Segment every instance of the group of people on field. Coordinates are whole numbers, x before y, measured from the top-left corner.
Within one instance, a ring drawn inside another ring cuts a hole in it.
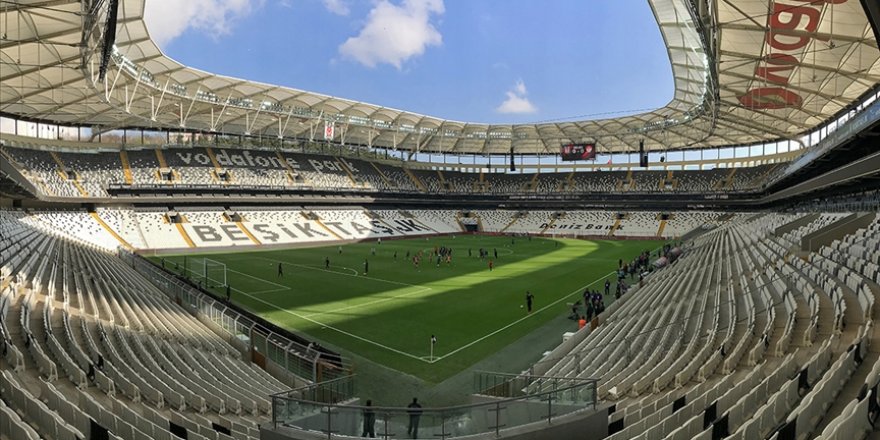
[[[572,306],[570,319],[578,320],[579,328],[583,328],[592,319],[594,315],[598,317],[605,309],[604,297],[599,291],[586,288],[582,295],[582,300],[576,301]],[[606,296],[610,285],[610,281],[606,280],[605,286],[606,290]]]

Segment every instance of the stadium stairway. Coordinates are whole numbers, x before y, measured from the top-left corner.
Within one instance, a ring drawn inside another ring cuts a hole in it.
[[[404,173],[406,174],[411,181],[419,190],[423,192],[427,191],[427,189],[423,182],[408,168],[403,168]]]
[[[126,184],[130,185],[134,183],[134,178],[131,170],[131,166],[129,161],[128,154],[125,150],[121,150],[119,154],[120,154],[120,161],[123,167],[124,181]]]

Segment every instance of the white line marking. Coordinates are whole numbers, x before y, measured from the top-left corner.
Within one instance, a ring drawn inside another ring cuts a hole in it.
[[[290,288],[286,288],[282,289],[271,289],[261,290],[248,292],[246,293],[253,294],[261,294],[277,292],[290,290]],[[238,289],[232,288],[232,290],[237,290],[241,291]]]
[[[237,273],[259,281],[264,283],[273,285],[279,288],[286,289],[290,289],[290,287],[269,281],[265,279],[256,277],[249,274],[232,269],[227,269],[228,271]]]
[[[384,298],[326,311],[317,312],[301,315],[305,318],[311,318],[311,317],[338,313],[355,308],[359,308],[403,298],[421,293],[427,291],[434,289],[427,286],[423,286],[363,276],[359,276],[356,270],[340,266],[339,267],[354,271],[353,275],[346,274],[331,270],[325,269],[315,266],[303,265],[260,257],[262,259],[314,270],[331,273],[344,276],[355,276],[359,278],[364,278],[419,289],[414,291],[393,296],[388,298]]]
[[[358,275],[356,270],[354,274],[347,274],[312,266],[305,265],[279,260],[260,257],[258,258],[268,261],[276,262],[298,267],[330,273],[343,276],[355,277],[359,279],[366,279],[410,287],[422,287],[420,286],[401,282],[360,275]]]
[[[617,271],[612,271],[607,274],[579,288],[549,304],[537,310],[533,313],[525,316],[507,325],[469,343],[441,356],[435,356],[434,360],[428,363],[435,363],[474,345],[503,331],[531,317],[535,316],[540,312],[552,307],[587,288],[613,274]]]
[[[346,331],[336,328],[332,326],[299,314],[284,308],[243,291],[233,288],[231,289],[234,290],[266,305],[288,314],[332,330],[345,335],[370,344],[419,361],[428,362],[415,355],[393,348]]]
[[[357,335],[334,327],[311,318],[315,314],[307,315],[302,315],[247,293],[235,288],[230,288],[264,304],[283,312],[364,342],[410,358],[431,364],[435,363],[464,350],[509,328],[549,308],[554,306],[611,275],[617,272],[612,271],[607,274],[565,295],[537,310],[532,314],[527,315],[488,334],[441,356],[434,355],[433,360],[425,360],[426,356],[417,356],[385,345]],[[296,264],[274,259],[259,257],[261,259],[335,274],[345,276],[351,276],[411,287],[420,287],[431,289],[430,287],[414,285],[400,282],[356,275],[350,275],[338,272],[305,265]],[[402,295],[397,296],[376,301],[392,300]],[[403,295],[411,295],[418,292],[411,292]],[[360,307],[364,305],[359,305],[351,307]],[[332,311],[323,313],[334,313]]]
[[[335,268],[344,269],[347,271],[349,271],[355,276],[359,275],[359,272],[357,270],[343,266],[331,266],[331,268]],[[330,272],[334,272],[339,274],[342,275],[346,275],[346,274],[332,270],[333,269],[322,269],[318,266],[304,266],[302,267],[307,267],[312,269],[321,270],[326,270]],[[291,263],[286,263],[289,264]]]

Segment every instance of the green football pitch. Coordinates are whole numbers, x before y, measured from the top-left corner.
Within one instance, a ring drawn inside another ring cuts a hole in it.
[[[536,329],[553,318],[569,313],[569,307],[587,287],[602,290],[605,278],[611,278],[620,258],[628,261],[644,250],[655,250],[663,241],[590,241],[586,240],[462,235],[400,240],[371,241],[340,246],[188,255],[188,266],[195,272],[204,257],[226,265],[227,282],[231,287],[232,301],[278,325],[350,351],[375,362],[437,384]],[[430,257],[433,248],[443,246],[453,249],[451,263]],[[525,308],[526,290],[534,294],[534,311],[528,314]],[[166,256],[166,264],[183,264],[183,255]],[[423,257],[418,268],[411,258],[421,251]],[[490,258],[479,259],[479,248],[487,250]],[[430,339],[433,334],[437,338],[432,357]],[[212,279],[223,272],[211,268]],[[493,260],[494,270],[488,269],[488,259]],[[614,299],[606,297],[606,306]]]

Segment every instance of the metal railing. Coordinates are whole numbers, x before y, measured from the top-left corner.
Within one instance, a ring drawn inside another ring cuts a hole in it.
[[[354,397],[355,389],[355,376],[354,374],[308,385],[272,395],[273,398],[276,397],[287,399],[296,399],[318,403],[331,404],[336,404],[350,400]]]
[[[348,360],[338,356],[330,357],[262,326],[256,321],[240,313],[221,301],[215,299],[196,288],[177,278],[170,272],[161,268],[138,255],[120,248],[118,255],[135,270],[157,287],[167,296],[194,314],[216,325],[216,329],[227,333],[226,338],[245,345],[248,351],[254,351],[267,362],[278,366],[275,370],[292,376],[281,379],[289,385],[306,382],[317,382],[347,376],[351,370]]]
[[[341,402],[324,402],[303,398],[311,394],[321,398],[329,396],[326,390],[301,389],[272,396],[272,422],[275,430],[288,429],[321,433],[330,439],[334,436],[367,436],[372,433],[378,438],[435,438],[446,439],[486,433],[500,435],[501,430],[532,424],[548,425],[558,418],[582,411],[596,408],[598,383],[596,379],[529,377],[488,373],[480,373],[481,379],[476,379],[477,383],[493,384],[497,390],[503,382],[505,393],[512,397],[498,398],[483,394],[474,396],[478,403],[440,408],[406,407],[392,407],[345,404]]]
[[[501,398],[515,398],[547,391],[566,389],[580,391],[577,387],[571,388],[575,385],[592,382],[598,382],[596,378],[538,376],[527,373],[516,374],[478,371],[474,373],[474,393],[478,395]]]

